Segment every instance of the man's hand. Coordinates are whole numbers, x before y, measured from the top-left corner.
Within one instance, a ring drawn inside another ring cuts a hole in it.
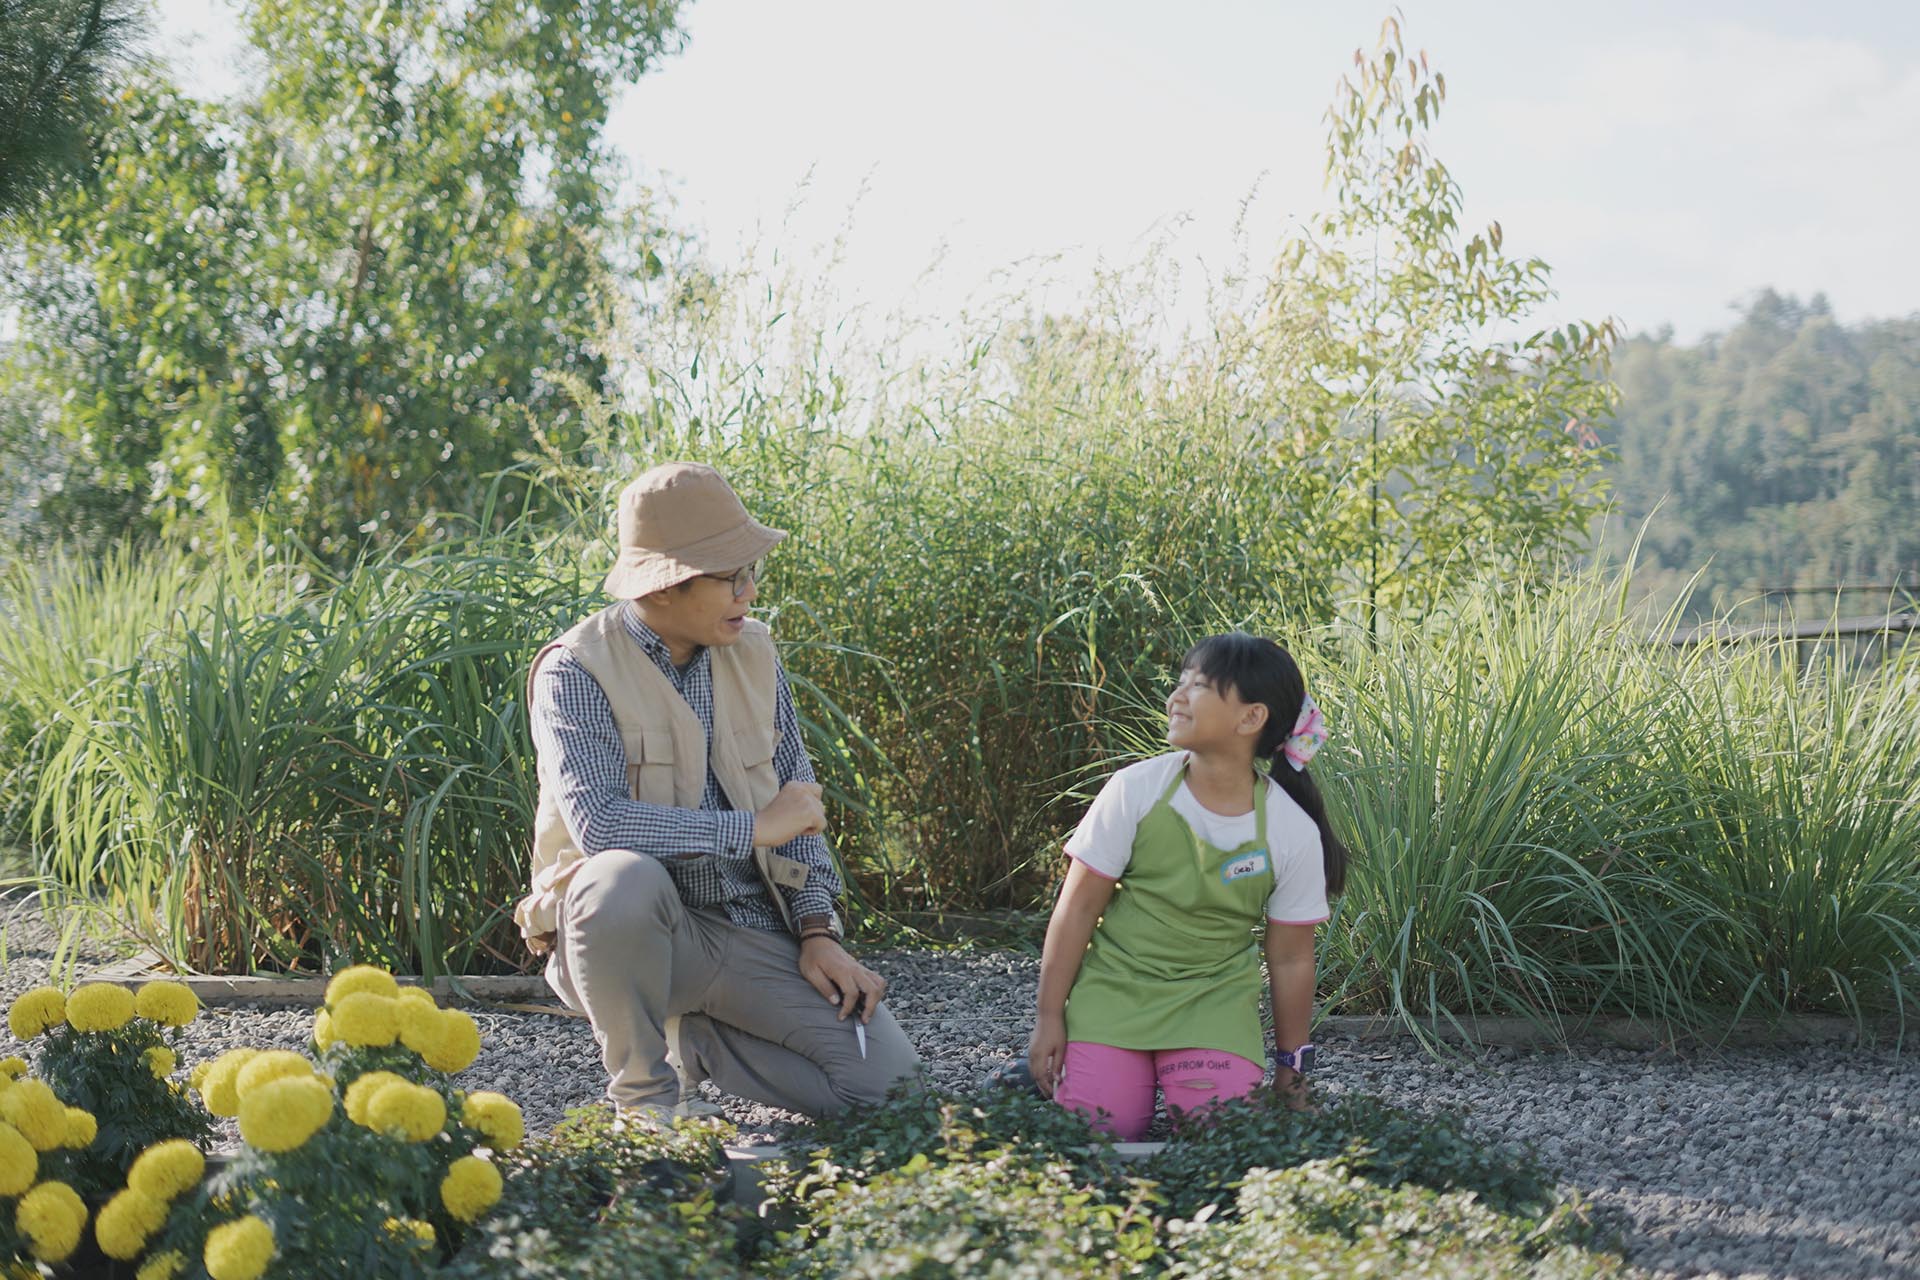
[[[789,781],[783,785],[774,799],[754,814],[754,846],[771,848],[781,846],[800,836],[822,834],[826,827],[825,811],[821,800],[822,788],[816,783]]]
[[[862,1023],[870,1022],[887,990],[886,980],[857,961],[834,939],[816,936],[800,943],[799,970],[804,978],[829,1001],[838,1005],[838,1018],[843,1020],[857,1009]]]
[[[1039,1014],[1031,1034],[1027,1054],[1029,1071],[1043,1096],[1049,1098],[1053,1097],[1064,1061],[1066,1034],[1063,1014]]]

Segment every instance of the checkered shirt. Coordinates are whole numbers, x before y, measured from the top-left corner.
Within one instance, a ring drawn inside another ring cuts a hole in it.
[[[555,783],[560,811],[577,847],[588,856],[606,849],[627,849],[660,859],[687,905],[696,908],[721,906],[733,924],[779,933],[787,930],[753,861],[753,812],[734,808],[710,766],[699,810],[645,803],[631,799],[625,750],[608,699],[595,677],[564,648],[543,661],[533,683],[530,725],[543,777]],[[685,669],[674,666],[667,644],[628,607],[622,615],[626,631],[681,694],[706,731],[710,761],[713,727],[713,687],[709,649],[700,648]],[[809,866],[807,882],[798,890],[781,888],[795,917],[830,913],[842,887],[823,838],[802,835],[777,850]],[[777,665],[776,748],[773,763],[780,781],[814,782],[784,669]]]

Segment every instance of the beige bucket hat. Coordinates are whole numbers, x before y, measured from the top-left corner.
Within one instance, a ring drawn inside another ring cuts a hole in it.
[[[623,490],[618,501],[619,556],[604,582],[606,593],[618,599],[635,599],[675,585],[702,574],[731,572],[757,560],[788,535],[754,521],[721,473],[704,464],[677,462],[660,465],[642,474]]]

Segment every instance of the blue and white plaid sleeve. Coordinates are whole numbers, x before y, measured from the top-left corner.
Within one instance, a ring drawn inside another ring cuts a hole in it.
[[[832,913],[843,888],[823,836],[800,836],[777,849],[780,853],[809,865],[807,882],[797,890],[781,888],[795,917]],[[776,728],[779,736],[774,758],[775,771],[782,784],[791,781],[812,782],[817,779],[805,747],[788,680],[782,664],[777,670]]]
[[[533,683],[530,725],[543,777],[553,783],[562,816],[580,851],[590,856],[606,849],[627,849],[664,859],[709,856],[751,858],[754,822],[751,812],[686,809],[634,801],[629,794],[626,754],[606,696],[596,680],[577,659],[563,650],[551,654],[541,665]]]

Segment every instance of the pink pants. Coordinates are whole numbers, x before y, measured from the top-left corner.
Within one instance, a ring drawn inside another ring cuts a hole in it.
[[[1261,1065],[1237,1055],[1214,1049],[1135,1050],[1091,1042],[1071,1041],[1066,1046],[1062,1075],[1053,1098],[1061,1105],[1087,1116],[1095,1127],[1122,1141],[1138,1141],[1147,1132],[1153,1118],[1156,1087],[1164,1092],[1169,1112],[1179,1113],[1247,1095],[1259,1086],[1265,1072]]]

